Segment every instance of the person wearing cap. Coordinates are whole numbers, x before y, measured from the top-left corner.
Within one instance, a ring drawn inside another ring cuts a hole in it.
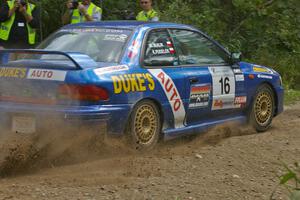
[[[140,5],[143,10],[137,14],[136,19],[138,21],[159,21],[159,18],[157,13],[152,7],[152,0],[140,0]]]
[[[92,0],[82,0],[82,2],[79,2],[75,0],[68,0],[66,4],[67,10],[65,14],[63,15],[62,20],[63,24],[67,24],[71,23],[72,24],[89,21],[100,21],[101,19],[102,13],[102,9],[90,1]]]

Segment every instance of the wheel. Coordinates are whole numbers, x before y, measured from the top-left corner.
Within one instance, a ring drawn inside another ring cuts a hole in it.
[[[270,87],[271,86],[265,85],[261,85],[257,90],[252,105],[250,112],[250,124],[255,128],[257,132],[263,132],[267,130],[270,126],[274,115],[275,109],[274,93]]]
[[[134,108],[129,120],[127,128],[127,133],[129,137],[129,141],[135,149],[143,151],[153,148],[158,141],[160,135],[161,129],[161,120],[159,111],[156,105],[152,101],[148,100],[145,100],[138,103]]]

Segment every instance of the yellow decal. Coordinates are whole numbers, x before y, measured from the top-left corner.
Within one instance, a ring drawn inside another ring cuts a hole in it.
[[[253,66],[253,71],[256,72],[269,73],[270,73],[270,70],[269,69],[257,66]]]
[[[131,92],[142,92],[147,90],[148,88],[151,92],[152,91],[155,89],[155,83],[151,74],[147,73],[139,73],[137,74],[129,74],[114,76],[111,77],[113,82],[114,89],[114,93],[116,94],[120,94],[122,92],[128,93]]]
[[[26,77],[27,69],[25,68],[0,68],[0,77],[18,78],[24,78]]]

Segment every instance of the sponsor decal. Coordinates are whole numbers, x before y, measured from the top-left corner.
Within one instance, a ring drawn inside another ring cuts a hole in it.
[[[227,109],[240,108],[241,106],[241,104],[235,104],[232,100],[231,98],[222,98],[224,99],[214,100],[213,101],[212,106],[212,110],[220,110]]]
[[[25,78],[27,73],[27,69],[25,68],[19,68],[3,67],[5,68],[0,68],[0,77],[13,78]]]
[[[258,74],[257,77],[260,78],[269,79],[273,79],[273,77],[268,75]]]
[[[209,70],[212,77],[213,84],[212,88],[213,96],[212,110],[228,109],[235,108],[234,102],[235,94],[235,76],[232,69],[231,68],[226,66],[223,67],[219,66],[221,67],[209,67]]]
[[[167,41],[165,46],[163,43],[152,43],[148,45],[148,48],[151,48],[151,51],[153,55],[157,55],[174,54],[175,52],[175,50],[173,45],[171,41]],[[154,48],[159,48],[157,49],[152,49]]]
[[[254,67],[253,65],[253,71],[255,72],[264,73],[268,73],[273,74],[273,71],[265,67],[255,65]]]
[[[175,54],[175,50],[173,45],[171,41],[167,41],[166,43],[169,48],[171,54]]]
[[[99,76],[100,75],[106,74],[114,72],[124,71],[129,70],[129,67],[126,65],[121,65],[117,66],[113,66],[105,67],[98,68],[94,70],[94,73]]]
[[[138,55],[139,51],[139,47],[141,43],[137,40],[136,40],[134,41],[133,41],[132,45],[128,48],[129,52],[128,53],[128,57],[132,59],[133,58],[134,58]]]
[[[122,33],[125,31],[121,29],[110,29],[94,28],[76,28],[72,29],[66,29],[62,31],[69,31],[77,33]]]
[[[113,82],[114,89],[114,93],[116,94],[120,94],[122,92],[128,93],[131,92],[142,92],[148,90],[153,91],[155,88],[155,83],[151,74],[147,73],[138,73],[136,74],[129,74],[114,76],[111,77]]]
[[[233,72],[237,74],[242,73],[241,69],[233,69]]]
[[[159,69],[148,69],[148,70],[158,81],[163,89],[166,96],[167,97],[171,107],[174,117],[175,128],[179,128],[184,126],[185,112],[186,114],[185,109],[181,98],[176,86],[171,77],[168,76],[163,70]]]
[[[175,54],[175,52],[174,48],[169,48],[171,54]]]
[[[202,85],[196,85],[191,87],[190,98],[189,108],[195,108],[204,107],[208,106],[210,93],[211,87],[211,85],[209,84],[206,84]]]
[[[115,34],[109,34],[105,35],[103,40],[108,41],[124,42],[125,42],[128,36],[124,34],[117,35]]]
[[[137,36],[134,38],[136,38],[128,48],[128,59],[129,57],[128,65],[133,64],[135,63],[140,51],[141,45],[142,40],[143,42],[143,38],[144,36],[143,31],[145,31],[148,29],[145,27],[141,27],[141,29]]]
[[[246,96],[237,96],[239,97],[235,97],[234,105],[235,104],[246,104],[247,98]]]
[[[66,71],[55,70],[39,69],[30,69],[27,76],[28,79],[46,80],[59,81],[64,81],[66,76]]]
[[[163,43],[151,43],[147,46],[150,48],[160,48],[164,47]]]
[[[222,100],[214,100],[213,102],[213,106],[214,108],[218,108],[222,109],[224,104]]]
[[[235,75],[235,80],[238,81],[244,81],[244,75],[242,74],[237,74],[239,75]]]
[[[170,54],[170,50],[168,49],[153,49],[152,52],[152,54],[157,55],[161,55]]]
[[[237,96],[239,97],[235,97],[234,104],[235,108],[240,108],[245,107],[247,99],[247,97],[245,96]]]

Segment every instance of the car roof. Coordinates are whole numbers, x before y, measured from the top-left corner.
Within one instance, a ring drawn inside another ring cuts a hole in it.
[[[116,21],[111,20],[107,21],[89,22],[84,22],[80,23],[65,25],[67,26],[62,27],[62,29],[83,28],[93,28],[97,27],[110,28],[131,29],[134,30],[142,27],[153,28],[179,28],[186,29],[195,30],[200,32],[208,38],[211,38],[206,33],[199,29],[189,25],[175,23],[158,21],[160,22],[143,21],[127,20],[122,20]],[[225,51],[229,53],[230,52],[217,42],[215,40],[214,43],[218,44]]]
[[[75,28],[98,27],[107,27],[116,28],[135,29],[141,27],[147,27],[151,28],[160,27],[177,27],[195,29],[194,27],[182,24],[173,23],[167,22],[157,22],[137,21],[131,20],[129,21],[124,20],[120,21],[107,21],[91,22],[87,22],[72,24],[67,25],[62,28],[66,29],[71,28]]]

